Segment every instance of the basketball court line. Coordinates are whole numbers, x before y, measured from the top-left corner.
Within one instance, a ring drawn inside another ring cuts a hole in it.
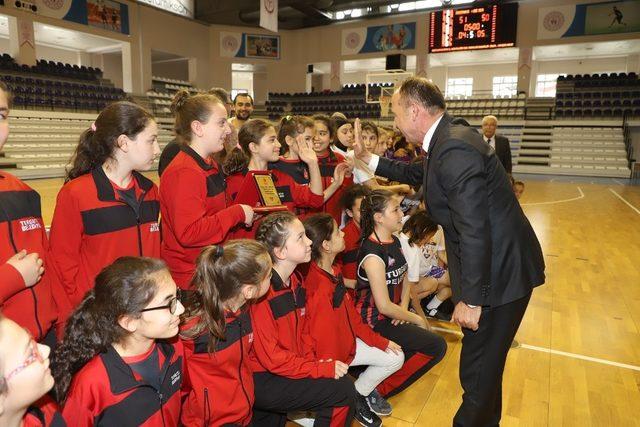
[[[636,213],[640,215],[640,210],[634,206],[613,189],[609,188],[610,193],[611,192],[623,202],[636,212]]]
[[[542,202],[526,203],[521,204],[521,206],[530,206],[545,205],[549,205],[568,202],[583,199],[585,196],[580,186],[576,187],[580,195],[577,197],[572,198],[553,201]]]
[[[612,180],[619,185],[622,186],[627,185],[623,183],[617,179],[613,178]]]
[[[640,366],[631,365],[594,357],[547,348],[520,343],[517,348],[522,348],[530,350],[562,356],[575,359],[598,363],[615,367],[632,370],[640,372]],[[462,336],[462,332],[458,330],[454,330],[435,326],[432,326],[432,330]]]

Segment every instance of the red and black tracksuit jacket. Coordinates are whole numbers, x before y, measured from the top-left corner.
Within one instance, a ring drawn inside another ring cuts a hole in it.
[[[340,254],[339,260],[341,264],[343,277],[352,280],[357,280],[357,259],[361,244],[360,243],[361,231],[354,220],[352,218],[342,230],[344,233],[345,247],[344,251]]]
[[[207,331],[193,340],[183,339],[185,351],[185,380],[183,386],[184,397],[181,420],[182,424],[188,427],[193,426],[249,425],[252,418],[252,408],[254,401],[254,390],[253,373],[249,365],[248,355],[253,341],[253,332],[249,313],[247,309],[235,313],[225,312],[226,322],[225,339],[216,341],[213,353],[209,353],[209,344],[212,337]]]
[[[63,417],[59,407],[56,402],[46,395],[33,406],[29,407],[22,421],[22,427],[66,427],[67,425]]]
[[[389,340],[374,332],[368,325],[364,323],[344,285],[339,269],[334,266],[334,274],[330,274],[318,266],[315,262],[311,262],[305,281],[305,285],[307,292],[305,330],[312,344],[314,354],[317,359],[334,359],[349,364],[353,361],[356,351],[356,338],[359,338],[369,346],[378,348],[384,352],[388,346]]]
[[[308,215],[313,213],[324,212],[329,213],[340,225],[342,221],[342,208],[340,203],[340,199],[345,189],[353,183],[353,177],[345,177],[342,186],[319,208],[298,209],[297,215]],[[280,158],[279,162],[269,163],[269,170],[278,170],[288,175],[298,184],[305,185],[309,184],[309,175],[308,166],[303,161]],[[330,186],[333,181],[333,175],[337,164],[346,162],[343,156],[328,149],[328,153],[324,155],[318,155],[318,160],[322,181],[322,186],[323,190]]]
[[[250,356],[251,365],[254,372],[262,372],[267,371],[284,377],[296,379],[301,378],[334,378],[335,367],[333,362],[320,362],[312,354],[309,340],[304,334],[306,291],[303,285],[301,277],[295,272],[291,277],[289,286],[287,286],[277,272],[273,269],[270,289],[264,298],[259,302],[253,305],[250,310],[254,334],[254,341]]]
[[[156,344],[158,349],[160,368],[159,387],[146,382],[125,363],[112,346],[102,353],[90,360],[73,378],[63,410],[63,416],[69,426],[145,426],[152,427],[159,426],[166,427],[179,425],[181,405],[181,389],[183,373],[183,347],[179,340],[168,341],[158,340]]]
[[[321,362],[313,356],[310,340],[304,333],[306,293],[301,277],[295,272],[290,278],[290,284],[287,286],[274,268],[272,272],[271,286],[266,296],[259,302],[251,307],[250,311],[254,334],[254,344],[250,352],[250,361],[253,371],[258,374],[264,372],[289,379],[313,379],[328,378],[333,381],[335,370],[335,362]],[[351,416],[351,408],[347,405],[324,408],[322,418],[327,418],[332,426],[346,425]],[[272,393],[278,393],[277,389]]]
[[[157,185],[138,172],[133,172],[133,186],[136,202],[125,201],[108,178],[100,165],[90,172],[74,179],[64,185],[58,195],[52,223],[50,236],[51,254],[57,265],[68,300],[68,306],[60,309],[62,322],[82,300],[87,291],[93,288],[95,278],[103,268],[121,256],[142,256],[159,258],[161,237],[158,222],[160,207]]]
[[[55,291],[59,286],[57,274],[49,252],[49,245],[41,214],[40,195],[19,179],[9,174],[0,172],[0,309],[3,314],[28,330],[37,341],[42,340],[51,328],[57,317],[57,305],[54,301]],[[30,253],[36,252],[44,261],[45,272],[39,282],[27,289],[20,273],[6,261],[23,249]]]
[[[282,204],[287,207],[290,211],[296,213],[298,208],[320,208],[324,202],[324,196],[315,194],[305,185],[297,184],[291,176],[279,170],[270,170],[277,191]],[[245,179],[246,171],[227,176],[227,199],[233,204],[238,193],[242,188]],[[233,230],[232,238],[236,239],[241,238],[253,238],[259,225],[260,221],[255,221],[251,228],[240,226]]]
[[[195,262],[202,249],[207,246],[224,242],[230,230],[238,224],[244,222],[245,216],[241,206],[227,204],[225,191],[226,183],[222,170],[214,160],[205,160],[190,147],[182,146],[180,151],[163,173],[160,182],[160,196],[163,238],[160,254],[167,264],[177,285],[183,289],[189,289],[192,276],[195,270]]]

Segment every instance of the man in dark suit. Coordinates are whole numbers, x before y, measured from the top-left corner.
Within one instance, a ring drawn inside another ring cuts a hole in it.
[[[544,283],[544,261],[540,245],[532,228],[515,197],[504,168],[500,165],[495,153],[476,131],[463,125],[452,124],[441,91],[426,79],[414,77],[406,80],[392,98],[392,110],[395,115],[395,124],[410,142],[421,144],[427,155],[422,163],[407,164],[379,157],[366,151],[361,142],[357,122],[354,149],[358,157],[369,164],[375,174],[412,185],[422,184],[428,213],[444,230],[454,306],[453,320],[462,327],[463,335],[460,368],[460,380],[464,390],[463,401],[453,421],[455,426],[498,426],[501,417],[502,377],[507,354],[529,302],[533,288]]]
[[[490,115],[484,117],[482,121],[482,132],[484,141],[492,147],[505,170],[508,174],[512,174],[512,160],[509,140],[504,136],[496,134],[496,130],[498,125],[497,117]]]

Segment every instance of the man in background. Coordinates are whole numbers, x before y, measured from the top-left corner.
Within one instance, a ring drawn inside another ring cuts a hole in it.
[[[233,101],[235,112],[235,117],[230,120],[231,125],[238,131],[242,126],[245,123],[251,118],[252,113],[254,109],[254,102],[252,96],[247,93],[238,93]]]
[[[512,162],[510,144],[508,138],[501,135],[497,135],[496,132],[498,124],[497,118],[491,114],[483,118],[482,123],[482,132],[484,141],[490,145],[494,149],[499,160],[508,174],[512,174]]]

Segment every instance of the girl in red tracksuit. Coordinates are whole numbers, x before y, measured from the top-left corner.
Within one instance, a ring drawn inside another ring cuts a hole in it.
[[[345,184],[344,175],[348,168],[343,157],[341,162],[336,162],[337,156],[329,156],[328,143],[322,155],[316,148],[315,121],[305,116],[286,116],[279,123],[277,139],[281,142],[284,153],[277,162],[268,163],[269,170],[277,170],[290,176],[297,184],[310,185],[310,171],[308,165],[301,159],[299,151],[299,140],[312,147],[318,159],[324,199],[325,203],[319,208],[297,208],[296,212],[300,218],[311,213],[325,211],[327,204],[331,203],[331,207],[335,210],[336,202],[339,198],[338,192]]]
[[[211,246],[203,251],[198,260],[193,282],[196,292],[193,299],[187,306],[188,316],[181,335],[185,349],[186,379],[183,385],[184,399],[181,421],[184,426],[215,426],[226,425],[245,426],[251,423],[254,398],[253,374],[249,365],[248,355],[253,339],[252,326],[246,303],[262,297],[268,291],[271,274],[271,260],[265,246],[253,240],[233,240],[222,246]]]
[[[160,151],[157,141],[157,126],[152,116],[138,105],[127,102],[116,102],[105,108],[98,116],[93,125],[82,134],[66,178],[66,183],[59,192],[53,217],[50,236],[51,252],[60,273],[62,284],[68,298],[68,306],[62,307],[59,322],[64,322],[70,313],[82,300],[85,294],[92,288],[95,277],[106,266],[122,255],[160,257],[160,234],[158,222],[159,208],[158,190],[155,184],[138,172],[150,169]]]
[[[345,247],[344,251],[340,254],[339,259],[342,268],[342,272],[346,286],[351,289],[355,289],[356,284],[357,257],[361,245],[360,214],[360,209],[361,203],[364,197],[371,193],[370,188],[359,184],[355,184],[346,189],[342,196],[341,203],[347,218],[348,222],[342,229],[344,233]]]
[[[331,183],[333,174],[336,168],[341,164],[346,163],[345,157],[341,154],[330,149],[331,144],[336,136],[334,127],[332,125],[330,117],[322,114],[312,116],[314,123],[314,132],[313,147],[318,157],[324,189]],[[323,211],[330,214],[334,218],[338,224],[342,224],[343,211],[341,203],[341,199],[344,193],[353,183],[353,175],[349,172],[342,184],[333,196],[327,200],[323,207]]]
[[[54,381],[49,369],[49,361],[50,347],[37,343],[24,328],[8,318],[0,315],[0,425],[4,427],[64,427],[65,425],[56,403],[45,395],[53,387]]]
[[[180,391],[183,373],[183,350],[180,341],[175,339],[179,329],[180,316],[185,311],[178,298],[178,290],[162,260],[147,258],[121,257],[97,275],[94,289],[88,293],[83,301],[67,322],[64,338],[55,352],[52,364],[56,394],[63,406],[63,417],[69,426],[178,426],[180,419],[181,397]]]
[[[306,330],[310,339],[315,356],[319,359],[343,360],[353,366],[369,366],[359,376],[355,383],[357,394],[355,418],[364,426],[381,425],[381,420],[376,415],[391,415],[391,405],[385,405],[375,388],[385,379],[402,367],[404,356],[398,344],[376,333],[362,320],[346,290],[339,268],[333,264],[336,255],[345,249],[344,235],[333,218],[328,214],[320,213],[307,217],[303,222],[306,234],[312,242],[312,261],[306,278]]]
[[[238,134],[239,144],[243,149],[234,152],[225,163],[225,172],[228,176],[227,196],[232,202],[237,199],[242,188],[248,171],[267,171],[269,162],[278,162],[281,143],[277,140],[275,128],[269,122],[259,119],[249,121],[243,125]],[[316,155],[308,141],[304,139],[304,128],[296,128],[299,133],[292,143],[296,145],[300,159],[308,165],[309,171],[309,185],[301,185],[296,183],[291,176],[277,169],[269,171],[275,184],[280,199],[283,205],[293,212],[301,208],[320,208],[328,197],[334,192],[342,181],[346,169],[342,168],[340,173],[336,173],[336,182],[327,193],[323,192],[319,167]],[[257,224],[250,229],[237,227],[233,234],[234,238],[246,237],[253,238]],[[282,121],[290,120],[294,121],[293,117]]]
[[[250,225],[253,219],[253,210],[247,205],[231,205],[227,203],[225,192],[227,183],[224,174],[212,155],[223,150],[226,137],[231,133],[224,104],[216,96],[200,94],[191,97],[187,91],[180,91],[175,95],[172,106],[175,116],[175,129],[180,147],[180,151],[163,173],[160,182],[161,192],[160,196],[161,206],[163,239],[161,249],[161,256],[166,262],[176,283],[185,290],[189,287],[195,268],[195,262],[202,249],[207,246],[224,242],[232,228],[243,223]]]
[[[58,287],[58,278],[48,252],[48,241],[41,215],[40,195],[15,176],[0,171],[0,310],[8,317],[27,329],[37,341],[45,341],[50,344],[55,343],[55,334],[49,334],[57,317],[57,307],[54,301],[54,287]],[[9,131],[8,121],[11,104],[11,95],[4,83],[0,81],[0,152],[8,137]]]
[[[314,411],[316,415],[315,426],[345,426],[350,424],[354,406],[355,392],[353,384],[345,375],[349,366],[342,360],[320,360],[313,354],[309,338],[304,336],[305,308],[305,290],[301,277],[293,272],[298,265],[309,261],[311,253],[310,241],[306,238],[303,224],[291,212],[278,212],[270,215],[262,222],[257,231],[256,238],[267,246],[274,264],[270,288],[265,298],[250,308],[254,334],[254,343],[250,356],[250,362],[254,371],[255,395],[253,426],[284,426],[286,422],[286,413],[290,411]]]

